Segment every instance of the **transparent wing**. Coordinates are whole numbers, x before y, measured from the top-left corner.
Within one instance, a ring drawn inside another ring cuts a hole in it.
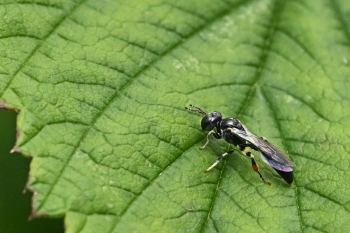
[[[232,132],[241,138],[251,143],[259,149],[262,158],[264,162],[268,164],[274,168],[279,170],[282,171],[289,172],[293,170],[292,167],[296,166],[295,165],[283,152],[274,146],[265,139],[265,138],[257,136],[248,129],[242,124],[244,130],[241,130],[236,128],[232,128]]]

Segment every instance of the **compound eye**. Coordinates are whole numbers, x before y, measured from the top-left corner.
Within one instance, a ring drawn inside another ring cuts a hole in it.
[[[215,126],[216,125],[212,124],[212,120],[213,120],[211,116],[209,115],[207,115],[203,117],[201,123],[202,130],[207,131],[208,131],[212,130]]]

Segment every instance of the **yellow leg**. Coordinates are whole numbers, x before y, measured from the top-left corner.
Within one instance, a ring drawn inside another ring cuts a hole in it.
[[[209,142],[209,136],[214,133],[216,132],[213,130],[212,130],[208,133],[207,137],[207,141],[203,146],[199,147],[202,151],[205,147],[206,147]]]
[[[208,172],[220,162],[222,158],[226,157],[224,156],[231,155],[234,151],[235,150],[230,150],[232,151],[229,151],[225,153],[218,157],[218,159],[208,168],[203,172],[207,172],[206,173]]]

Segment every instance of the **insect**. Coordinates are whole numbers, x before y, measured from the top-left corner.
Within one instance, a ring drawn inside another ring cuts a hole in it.
[[[190,111],[199,113],[203,116],[201,123],[202,130],[209,131],[206,143],[199,149],[203,149],[209,144],[209,136],[212,135],[217,139],[223,139],[227,142],[234,145],[235,149],[230,150],[218,157],[218,158],[210,167],[205,170],[205,172],[209,172],[214,167],[226,156],[232,154],[237,146],[239,147],[240,151],[251,159],[253,170],[258,173],[263,182],[271,186],[271,183],[264,178],[260,172],[259,168],[251,151],[251,149],[259,152],[264,162],[274,168],[277,172],[288,184],[292,183],[294,178],[293,169],[295,165],[284,153],[273,145],[263,137],[258,137],[237,119],[233,118],[223,118],[220,112],[214,111],[208,114],[200,108],[191,104],[190,106],[185,108]]]

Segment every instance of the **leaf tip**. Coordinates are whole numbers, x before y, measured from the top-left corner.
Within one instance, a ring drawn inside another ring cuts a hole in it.
[[[21,152],[17,146],[16,146],[12,149],[11,149],[10,153],[20,153]]]
[[[19,109],[15,107],[9,107],[6,105],[6,101],[4,100],[0,100],[0,110],[5,110],[10,111],[19,112]]]

